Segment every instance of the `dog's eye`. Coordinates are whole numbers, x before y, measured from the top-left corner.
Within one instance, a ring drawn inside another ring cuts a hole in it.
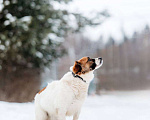
[[[87,62],[92,60],[88,57],[88,61]]]

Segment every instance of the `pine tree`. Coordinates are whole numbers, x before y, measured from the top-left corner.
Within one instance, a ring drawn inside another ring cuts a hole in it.
[[[57,9],[53,4],[66,4],[72,0],[15,0],[3,0],[1,5],[2,9],[0,12],[0,68],[3,69],[3,67],[8,66],[19,66],[29,67],[36,68],[41,68],[49,64],[55,59],[61,56],[65,53],[65,50],[60,46],[67,31],[72,31],[77,32],[82,28],[87,25],[96,25],[99,23],[95,23],[91,20],[76,13],[70,13],[66,10],[61,9]],[[76,28],[73,28],[69,23],[72,16],[76,21]],[[105,10],[103,13],[99,14],[104,16],[106,12]]]
[[[64,41],[64,37],[70,32],[78,32],[87,25],[96,25],[102,22],[99,19],[98,23],[95,18],[89,19],[77,13],[71,13],[64,9],[58,7],[58,6],[65,5],[72,0],[0,0],[0,100],[3,100],[17,102],[25,102],[33,100],[33,97],[37,92],[41,83],[40,78],[41,69],[46,66],[50,65],[52,61],[61,56],[67,51],[60,45]],[[105,11],[98,14],[98,16],[108,16],[107,12]],[[73,20],[73,22],[70,21]]]

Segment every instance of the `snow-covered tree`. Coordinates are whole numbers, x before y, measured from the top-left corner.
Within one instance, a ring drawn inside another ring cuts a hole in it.
[[[64,37],[69,33],[79,32],[83,28],[87,25],[96,25],[102,22],[99,18],[99,21],[95,16],[108,16],[106,11],[99,13],[91,18],[84,17],[80,14],[75,12],[73,13],[67,10],[67,4],[72,0],[0,0],[0,88],[4,88],[0,90],[0,100],[15,101],[23,102],[32,100],[34,95],[38,91],[40,83],[40,73],[42,68],[51,64],[57,58],[62,56],[66,52],[64,48],[61,44],[64,40]],[[18,94],[23,96],[18,98]]]
[[[72,0],[13,0],[2,0],[0,4],[1,4],[0,15],[0,68],[2,69],[8,67],[6,66],[11,66],[17,68],[17,66],[20,66],[36,68],[36,67],[41,68],[49,64],[56,58],[62,56],[65,51],[62,47],[60,47],[62,41],[67,31],[77,32],[82,28],[87,25],[95,25],[101,23],[85,17],[77,13],[71,13],[67,10],[62,8],[58,8],[61,4],[65,5]],[[74,21],[74,25],[70,24],[72,19]],[[104,16],[104,12],[99,14]]]

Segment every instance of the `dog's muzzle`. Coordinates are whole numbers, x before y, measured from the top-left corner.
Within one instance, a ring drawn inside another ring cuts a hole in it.
[[[94,69],[97,69],[102,66],[103,62],[103,60],[100,56],[99,58],[95,58],[96,68]]]

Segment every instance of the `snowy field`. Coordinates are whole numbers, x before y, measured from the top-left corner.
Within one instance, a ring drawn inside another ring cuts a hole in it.
[[[87,98],[84,105],[83,106],[81,114],[79,120],[150,120],[150,91],[138,91],[134,92],[108,92],[103,95],[99,96],[91,96]],[[9,103],[0,101],[0,120],[34,120],[34,104],[32,103]],[[71,118],[67,118],[67,120],[71,120],[73,118],[69,117]]]

